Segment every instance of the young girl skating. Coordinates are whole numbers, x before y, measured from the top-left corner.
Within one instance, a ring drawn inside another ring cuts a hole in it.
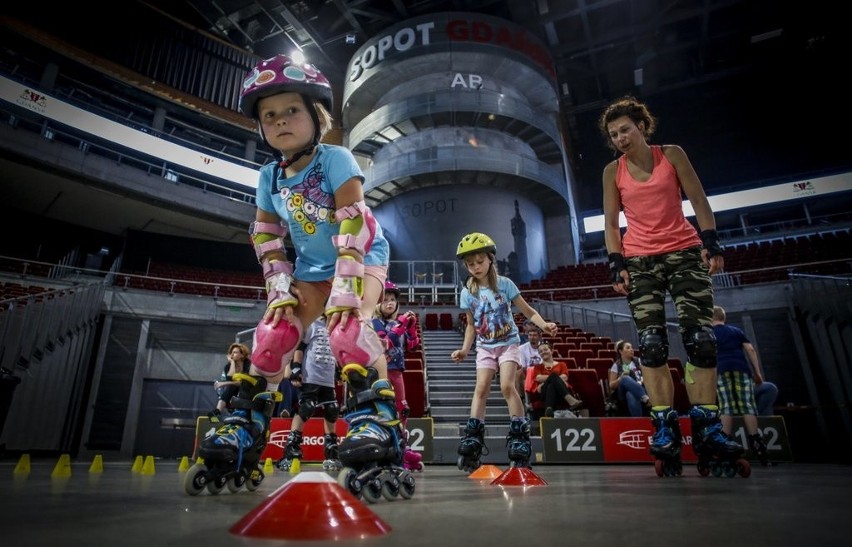
[[[507,403],[511,419],[507,442],[509,458],[513,467],[528,467],[531,453],[529,420],[525,415],[523,402],[516,388],[515,376],[521,359],[519,331],[514,321],[512,306],[549,335],[556,335],[557,324],[546,321],[525,301],[515,283],[507,277],[498,275],[496,268],[496,245],[490,237],[482,233],[472,233],[463,237],[457,248],[457,257],[462,259],[470,276],[466,282],[460,297],[460,306],[466,313],[467,324],[462,348],[453,352],[450,357],[458,363],[466,358],[475,340],[477,345],[476,364],[476,385],[471,405],[470,416],[458,449],[458,469],[471,472],[479,467],[484,441],[486,405],[491,383],[499,370],[501,392]]]

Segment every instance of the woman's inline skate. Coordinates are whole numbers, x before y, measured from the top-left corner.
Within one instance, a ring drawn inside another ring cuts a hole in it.
[[[389,380],[379,379],[377,370],[350,363],[342,368],[342,377],[347,386],[347,397],[344,416],[349,426],[347,434],[341,441],[339,447],[339,457],[343,467],[338,477],[338,482],[356,496],[362,496],[368,503],[375,503],[382,497],[391,500],[401,497],[407,499],[413,496],[415,488],[415,480],[411,472],[403,467],[402,427],[395,406],[395,395]]]
[[[481,466],[481,455],[488,455],[489,451],[484,442],[485,428],[484,422],[478,418],[470,417],[464,429],[462,437],[457,451],[459,456],[457,462],[457,469],[468,472],[473,472]]]
[[[698,458],[697,469],[701,476],[719,476],[733,477],[738,474],[744,478],[750,477],[751,469],[750,463],[743,456],[745,450],[741,445],[729,437],[722,429],[722,425],[718,416],[718,408],[714,405],[695,405],[689,411],[692,429],[692,442],[693,450]]]
[[[669,407],[651,409],[652,421],[655,431],[651,441],[650,451],[655,460],[655,472],[659,477],[682,476],[682,463],[681,459],[682,439],[677,411]]]
[[[201,441],[198,452],[204,463],[196,463],[187,471],[184,481],[185,491],[190,495],[197,495],[206,487],[211,494],[217,494],[227,487],[230,492],[236,492],[244,486],[247,490],[255,491],[264,479],[264,473],[258,463],[268,440],[270,423],[275,404],[281,400],[281,393],[265,391],[267,383],[264,377],[235,374],[234,379],[240,381],[239,393],[230,401],[233,410],[230,416],[224,419],[221,427]]]

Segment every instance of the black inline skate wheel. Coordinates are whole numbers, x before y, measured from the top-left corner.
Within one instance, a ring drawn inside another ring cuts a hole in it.
[[[377,503],[382,497],[382,492],[383,488],[381,479],[377,477],[377,478],[371,480],[364,484],[361,493],[365,501],[369,503]]]
[[[382,496],[389,501],[395,501],[400,495],[401,484],[397,477],[393,476],[388,479],[383,481],[382,480],[381,490]]]
[[[256,468],[247,479],[245,482],[245,488],[249,491],[253,491],[257,490],[260,485],[265,477],[262,471]]]
[[[338,475],[337,481],[339,485],[346,489],[356,497],[360,497],[363,489],[361,481],[357,478],[357,474],[355,470],[347,467],[343,467]]]
[[[227,479],[226,485],[230,493],[234,493],[238,492],[243,486],[246,482],[246,478],[242,471],[233,475]]]
[[[400,484],[399,494],[404,499],[410,499],[413,497],[416,483],[415,478],[410,471],[406,470],[399,476]]]
[[[697,466],[697,470],[700,476],[705,477],[709,476],[710,472],[710,466],[705,462],[698,462]]]
[[[717,478],[722,476],[723,472],[723,466],[718,462],[713,462],[710,466],[712,475]]]
[[[748,478],[751,473],[751,465],[749,461],[745,459],[741,459],[736,462],[736,470],[739,475],[743,478]]]
[[[481,466],[481,460],[469,461],[464,455],[459,455],[457,462],[457,466],[459,470],[467,472],[473,472]]]
[[[207,482],[207,489],[210,493],[215,495],[220,493],[225,487],[227,481],[227,477],[218,477],[213,480]]]
[[[206,480],[207,468],[205,465],[196,463],[187,471],[184,480],[184,488],[187,494],[194,496],[199,494],[206,487]]]

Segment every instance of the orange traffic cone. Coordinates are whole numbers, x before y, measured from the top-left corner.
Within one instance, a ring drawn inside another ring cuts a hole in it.
[[[353,495],[325,472],[301,472],[281,487],[273,494],[229,529],[232,534],[257,538],[289,540],[351,540],[387,534],[392,528],[373,513]]]
[[[483,465],[468,475],[468,478],[475,479],[483,479],[492,480],[500,476],[503,472],[500,468],[494,465],[488,464],[487,465]]]

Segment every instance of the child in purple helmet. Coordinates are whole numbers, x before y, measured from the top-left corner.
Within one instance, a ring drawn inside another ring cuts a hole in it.
[[[325,313],[332,352],[343,369],[342,378],[350,384],[349,395],[365,391],[357,400],[376,425],[360,429],[361,435],[348,435],[340,445],[340,458],[345,466],[362,466],[365,453],[381,461],[401,460],[394,423],[398,422],[394,405],[377,405],[381,402],[395,399],[387,375],[383,344],[361,312],[362,302],[367,302],[369,316],[382,294],[390,252],[381,228],[364,201],[363,188],[364,177],[352,153],[344,147],[319,142],[331,127],[332,91],[328,81],[313,65],[295,62],[284,54],[261,61],[245,77],[240,96],[240,111],[256,121],[263,140],[280,155],[280,160],[261,167],[256,197],[257,213],[248,231],[266,282],[268,306],[254,334],[251,374],[266,379],[268,392],[275,392],[305,328]],[[236,427],[230,432],[220,432],[208,444],[241,446],[249,442],[248,427]],[[288,261],[284,246],[287,235],[295,253],[295,265]],[[374,453],[366,449],[375,442],[382,446]]]
[[[388,378],[392,383],[396,396],[396,407],[404,425],[410,412],[410,408],[407,401],[403,374],[405,369],[405,352],[414,349],[420,344],[420,340],[417,328],[417,318],[415,313],[410,310],[404,313],[399,313],[399,304],[400,290],[392,281],[386,281],[384,296],[382,302],[376,306],[373,321],[373,327],[386,344],[386,357],[388,365]],[[404,464],[407,469],[422,470],[421,455],[411,450],[406,443],[404,458]]]

